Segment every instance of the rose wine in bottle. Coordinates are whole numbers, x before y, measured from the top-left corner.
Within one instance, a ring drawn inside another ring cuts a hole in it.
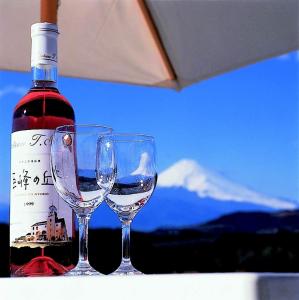
[[[11,276],[40,276],[59,275],[64,273],[73,267],[72,252],[74,233],[74,217],[71,209],[59,196],[54,187],[50,169],[50,146],[54,129],[61,125],[74,124],[74,112],[69,102],[59,92],[56,86],[57,70],[57,40],[58,32],[56,24],[46,23],[37,23],[31,26],[32,48],[31,64],[33,79],[32,87],[14,108],[11,141],[11,181],[10,224]]]

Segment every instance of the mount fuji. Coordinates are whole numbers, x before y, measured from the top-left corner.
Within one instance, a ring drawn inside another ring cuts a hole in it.
[[[151,198],[148,202],[137,215],[132,224],[134,229],[149,231],[159,228],[179,228],[202,224],[218,218],[225,215],[237,212],[268,212],[270,213],[282,210],[293,210],[299,207],[294,202],[264,195],[239,184],[235,183],[220,175],[199,165],[195,160],[184,159],[177,162],[164,171],[159,174],[158,179],[157,186]],[[101,207],[95,211],[91,225],[93,226],[110,227],[120,226],[115,214],[102,204]]]
[[[158,187],[163,188],[183,188],[191,192],[195,192],[199,198],[212,198],[219,201],[232,201],[244,203],[244,202],[276,209],[293,209],[296,207],[295,203],[277,198],[269,197],[249,189],[249,188],[233,182],[218,174],[202,167],[196,161],[184,159],[176,163],[159,175]]]
[[[269,197],[237,183],[231,181],[223,176],[203,167],[193,160],[187,159],[182,159],[171,166],[159,174],[156,188],[152,196],[147,203],[136,216],[132,224],[134,230],[151,231],[160,228],[178,228],[196,226],[217,219],[222,216],[238,212],[259,212],[274,213],[278,211],[286,211],[298,209],[298,204],[294,201],[282,199],[278,197]],[[93,213],[90,223],[91,227],[120,227],[120,223],[115,213],[104,203]],[[8,222],[8,205],[0,205],[0,222]]]

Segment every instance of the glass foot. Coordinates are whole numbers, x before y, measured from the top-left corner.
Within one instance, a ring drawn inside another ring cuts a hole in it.
[[[78,263],[76,267],[73,269],[63,274],[63,276],[86,276],[99,275],[103,275],[103,274],[97,271],[88,264],[84,263],[85,264],[79,263]]]
[[[110,274],[111,275],[143,275],[145,274],[139,271],[135,268],[133,266],[131,263],[122,263],[118,268],[117,270]]]

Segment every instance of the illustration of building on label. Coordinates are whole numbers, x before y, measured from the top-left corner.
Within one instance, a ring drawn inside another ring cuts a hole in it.
[[[57,209],[54,205],[50,205],[47,220],[42,221],[34,223],[31,227],[30,231],[25,236],[21,236],[15,239],[14,243],[25,243],[23,242],[32,243],[42,243],[63,242],[67,242],[71,240],[68,236],[65,222],[65,218],[58,218],[57,213]]]

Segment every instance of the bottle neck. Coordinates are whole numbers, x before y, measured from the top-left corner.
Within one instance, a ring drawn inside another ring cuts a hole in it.
[[[57,88],[57,67],[52,65],[39,65],[37,66],[33,66],[32,69],[32,88]]]
[[[36,23],[31,26],[32,47],[31,50],[31,61],[32,73],[33,81],[32,88],[56,88],[57,74],[57,43],[58,29],[56,24],[44,22],[45,23]]]

